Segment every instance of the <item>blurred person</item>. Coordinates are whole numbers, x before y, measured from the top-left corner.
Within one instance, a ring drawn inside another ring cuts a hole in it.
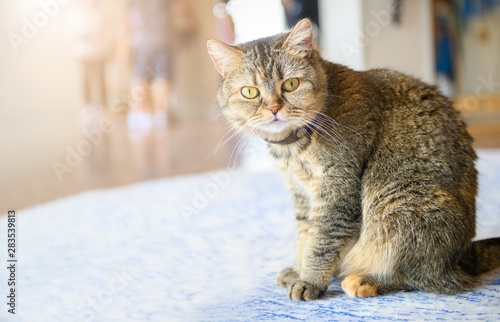
[[[89,0],[77,0],[71,8],[66,21],[66,33],[72,45],[72,49],[74,54],[81,63],[83,76],[82,83],[83,87],[84,105],[79,117],[85,126],[99,119],[105,115],[105,108],[107,104],[106,65],[114,49],[114,36],[112,18],[112,14],[109,5],[109,1]]]
[[[152,127],[164,128],[168,120],[173,121],[169,102],[172,89],[172,72],[175,40],[185,38],[194,32],[194,19],[191,11],[186,1],[180,0],[127,0],[130,29],[130,38],[134,56],[133,61],[135,79],[132,89],[132,102],[127,121],[130,129],[147,130]]]

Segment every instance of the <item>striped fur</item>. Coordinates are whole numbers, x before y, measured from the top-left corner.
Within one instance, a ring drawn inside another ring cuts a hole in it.
[[[474,165],[476,155],[471,146],[472,140],[453,105],[434,88],[411,77],[389,70],[353,71],[346,67],[325,61],[309,45],[312,37],[309,20],[302,20],[291,32],[235,46],[228,46],[213,40],[209,44],[209,51],[218,70],[231,71],[224,74],[218,92],[218,101],[227,120],[237,129],[273,142],[284,140],[301,128],[308,128],[297,141],[290,144],[269,144],[269,150],[293,197],[297,218],[297,257],[294,265],[279,274],[277,282],[288,288],[288,296],[294,300],[314,300],[325,292],[332,276],[345,276],[344,289],[351,296],[369,296],[397,290],[418,290],[449,294],[457,293],[473,286],[474,258],[495,258],[500,252],[500,248],[493,242],[474,245],[471,241],[475,234],[475,199],[477,188],[477,175]],[[253,99],[244,98],[239,91],[244,85],[259,89],[260,95]],[[288,92],[283,89],[283,81],[296,77],[301,83],[296,90]],[[280,107],[276,114],[268,110],[271,105]],[[477,255],[488,246],[487,256]],[[479,270],[490,268],[486,263]],[[218,55],[228,55],[223,60]]]

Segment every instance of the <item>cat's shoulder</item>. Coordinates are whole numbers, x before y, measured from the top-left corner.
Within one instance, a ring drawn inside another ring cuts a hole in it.
[[[432,101],[436,103],[447,105],[452,105],[448,98],[441,94],[437,86],[425,82],[418,78],[390,69],[372,69],[363,72],[370,82],[376,83],[382,92],[390,97],[400,100],[406,100],[410,102],[420,103],[423,101]]]
[[[437,86],[429,84],[416,77],[397,71],[389,69],[384,69],[371,69],[363,72],[367,78],[373,81],[378,83],[382,86],[389,87],[401,93],[418,92],[438,92]]]
[[[387,86],[388,86],[402,90],[417,90],[426,88],[436,90],[437,88],[436,86],[430,85],[419,79],[413,76],[397,71],[390,69],[382,68],[377,69],[372,69],[362,72],[368,78],[374,81],[380,82]]]

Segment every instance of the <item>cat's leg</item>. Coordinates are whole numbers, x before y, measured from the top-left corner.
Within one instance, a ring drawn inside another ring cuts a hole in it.
[[[308,223],[305,219],[301,219],[297,218],[297,229],[296,252],[296,256],[295,263],[293,268],[287,268],[278,274],[278,284],[286,288],[291,283],[298,279],[301,270],[303,257],[303,250],[305,241],[309,227]]]
[[[355,201],[347,198],[344,200],[340,200],[335,206],[329,206],[323,205],[312,210],[312,218],[309,223],[310,226],[306,235],[303,249],[301,270],[298,279],[287,285],[289,298],[298,301],[304,301],[317,299],[324,294],[328,287],[331,278],[338,262],[340,253],[344,250],[352,239],[359,232],[359,221],[354,213],[357,209],[353,209],[350,205],[356,205]]]
[[[297,218],[297,230],[296,253],[296,258],[293,270],[299,274],[302,271],[303,253],[308,231],[310,226],[306,219],[302,218]]]
[[[307,218],[308,207],[306,198],[299,194],[295,193],[293,198],[294,200],[294,208],[297,215],[296,222],[297,223],[296,254],[295,264],[294,264],[293,268],[287,268],[280,272],[278,276],[278,284],[284,287],[286,287],[296,280],[297,280],[301,271],[302,264],[303,258],[303,251],[309,225]]]

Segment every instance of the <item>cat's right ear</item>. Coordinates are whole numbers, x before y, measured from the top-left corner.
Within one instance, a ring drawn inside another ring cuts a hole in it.
[[[220,41],[213,39],[207,40],[207,46],[209,54],[218,72],[223,76],[225,76],[228,70],[233,66],[239,63],[243,55],[243,53],[238,49],[232,46],[226,44]]]
[[[313,50],[313,29],[312,24],[310,20],[306,18],[298,22],[289,34],[283,44],[282,49],[287,49],[291,50],[304,57],[310,57]]]

